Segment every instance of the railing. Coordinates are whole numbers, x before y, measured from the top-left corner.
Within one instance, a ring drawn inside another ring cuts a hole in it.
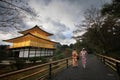
[[[33,42],[27,43],[29,42],[24,43],[26,42],[22,43],[23,42],[15,44],[14,45],[9,47],[10,48],[16,48],[29,46],[38,47],[51,48],[55,48],[54,45],[49,44],[45,44],[37,42]]]
[[[119,77],[120,75],[120,60],[115,59],[110,57],[98,54],[95,54],[100,58],[98,59],[102,59],[101,60],[104,64],[109,66],[111,68],[118,73]]]
[[[23,69],[16,71],[0,75],[0,80],[42,80],[40,79],[44,80],[46,78],[50,79],[57,74],[57,72],[66,67],[67,69],[68,67],[71,63],[71,58],[64,58],[66,59],[56,60],[58,61],[53,61],[43,64],[31,67],[24,69]]]

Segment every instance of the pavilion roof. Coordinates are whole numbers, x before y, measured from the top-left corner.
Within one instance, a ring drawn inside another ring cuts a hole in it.
[[[49,33],[45,31],[38,26],[37,25],[34,27],[23,31],[19,31],[19,33],[24,34],[30,33],[30,32],[34,30],[38,30],[38,31],[42,32],[48,36],[54,35],[51,33]]]
[[[30,33],[29,33],[25,34],[25,35],[14,38],[6,40],[2,40],[6,42],[11,42],[12,43],[18,40],[20,40],[28,36],[40,39],[54,43],[58,43],[47,39],[44,39],[36,36]]]

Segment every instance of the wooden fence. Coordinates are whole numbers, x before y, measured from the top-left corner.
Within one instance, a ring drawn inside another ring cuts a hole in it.
[[[66,67],[67,69],[68,67],[71,63],[71,58],[64,58],[66,59],[56,60],[58,61],[53,61],[43,64],[27,68],[12,72],[0,75],[0,80],[44,80],[46,78],[50,78],[48,79],[53,78],[51,77],[57,74],[57,72]]]
[[[99,59],[101,59],[102,62],[106,65],[107,65],[111,68],[118,73],[119,77],[120,75],[120,60],[115,59],[110,57],[98,54],[95,55],[97,55]]]

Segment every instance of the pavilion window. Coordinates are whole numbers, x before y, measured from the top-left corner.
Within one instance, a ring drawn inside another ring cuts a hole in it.
[[[36,53],[36,57],[39,57],[40,55],[40,50],[37,50]]]
[[[53,51],[51,49],[51,57],[53,55]]]
[[[24,57],[24,51],[22,50],[20,50],[19,57]]]
[[[25,50],[24,53],[24,57],[27,58],[28,56],[28,50]]]
[[[45,50],[43,48],[42,51],[41,56],[45,56]]]
[[[41,48],[39,49],[40,53],[40,57],[41,55]]]
[[[53,54],[50,49],[50,48],[53,49],[56,47],[52,46],[57,42],[50,41],[49,36],[54,35],[52,34],[51,34],[41,29],[39,28],[41,27],[36,26],[32,28],[24,31],[22,31],[18,32],[24,35],[22,36],[20,36],[12,39],[6,40],[4,41],[11,42],[13,45],[9,48],[16,54],[13,56],[17,57],[16,56],[21,58],[22,57],[28,58],[31,57],[48,56]],[[13,50],[17,50],[18,51],[13,51]]]
[[[35,49],[30,49],[30,52],[29,57],[35,57]]]
[[[49,56],[51,56],[51,50],[49,50]]]
[[[47,56],[49,56],[49,48],[47,51]]]

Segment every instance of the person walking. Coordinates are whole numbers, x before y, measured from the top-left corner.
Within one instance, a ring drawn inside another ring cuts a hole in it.
[[[86,68],[86,58],[87,52],[84,47],[80,52],[81,59],[83,67],[84,68]]]
[[[72,65],[73,67],[77,67],[78,65],[78,60],[77,59],[78,55],[76,50],[75,48],[72,52]]]

